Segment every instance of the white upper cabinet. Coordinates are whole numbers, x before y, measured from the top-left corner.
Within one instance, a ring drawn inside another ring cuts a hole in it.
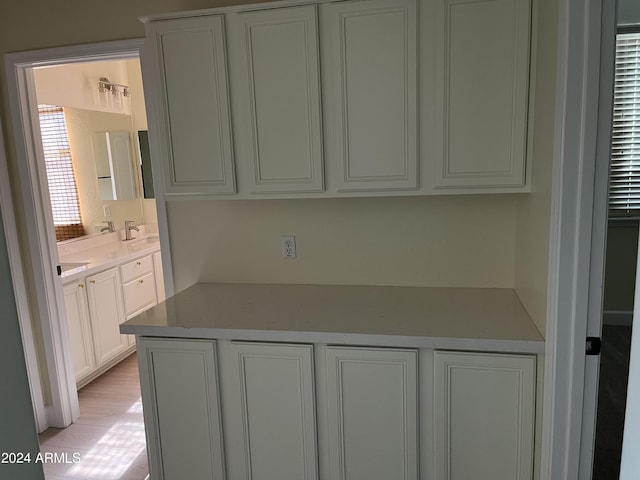
[[[237,6],[157,16],[146,20],[147,41],[143,58],[144,78],[151,110],[150,129],[157,132],[149,138],[156,143],[167,200],[181,195],[218,196],[246,198],[341,197],[388,195],[426,195],[460,193],[509,193],[530,191],[528,152],[531,112],[530,69],[532,62],[532,0],[359,0],[331,1],[294,0],[271,8],[269,4]]]
[[[231,14],[227,16],[230,70],[236,160],[239,179],[239,189],[248,193],[318,192],[323,190],[323,163],[318,50],[317,6],[310,5],[296,7]]]
[[[147,23],[147,52],[150,56],[149,69],[145,68],[145,84],[153,78],[153,88],[159,130],[156,135],[159,141],[166,194],[215,194],[235,192],[235,180],[231,132],[224,29],[222,15]]]
[[[436,12],[436,117],[435,160],[432,164],[435,188],[471,187],[505,187],[521,187],[525,185],[526,161],[531,22],[531,0],[438,0]]]
[[[417,57],[416,0],[370,0],[329,3],[320,5],[321,32],[325,107],[325,144],[327,148],[327,161],[334,169],[332,179],[338,192],[417,189],[418,185],[417,90]]]

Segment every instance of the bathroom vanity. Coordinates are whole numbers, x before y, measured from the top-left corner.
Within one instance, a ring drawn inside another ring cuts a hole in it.
[[[536,423],[544,341],[511,289],[482,289],[306,285],[196,284],[120,325],[121,334],[136,334],[151,477],[155,479],[213,479],[277,478],[284,480],[317,479],[528,479],[533,478],[536,461]]]
[[[109,234],[80,240],[60,247],[61,276],[67,315],[67,326],[70,340],[76,384],[79,389],[136,350],[134,336],[120,335],[119,328],[121,323],[156,304],[164,298],[164,291],[159,243],[157,237],[145,237],[126,242],[120,241],[120,231]]]

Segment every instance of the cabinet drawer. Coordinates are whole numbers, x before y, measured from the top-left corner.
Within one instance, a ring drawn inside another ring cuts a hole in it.
[[[123,285],[125,309],[126,315],[128,317],[133,314],[138,312],[146,307],[151,306],[157,303],[157,299],[155,285],[155,281],[153,273],[149,273],[133,281]]]
[[[121,273],[122,283],[125,284],[139,277],[153,272],[153,263],[151,255],[137,259],[121,266]]]

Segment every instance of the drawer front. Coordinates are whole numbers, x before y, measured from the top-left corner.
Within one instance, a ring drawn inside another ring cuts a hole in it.
[[[131,282],[127,283],[123,285],[125,309],[127,318],[131,315],[140,311],[145,308],[156,304],[157,301],[155,285],[155,281],[153,273],[149,273]]]
[[[134,260],[121,266],[121,276],[123,284],[125,284],[137,278],[153,272],[153,263],[151,255]]]

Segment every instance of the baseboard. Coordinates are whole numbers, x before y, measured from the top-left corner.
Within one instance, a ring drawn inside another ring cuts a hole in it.
[[[623,311],[605,310],[603,313],[603,325],[620,326],[631,326],[633,322],[633,311]]]

